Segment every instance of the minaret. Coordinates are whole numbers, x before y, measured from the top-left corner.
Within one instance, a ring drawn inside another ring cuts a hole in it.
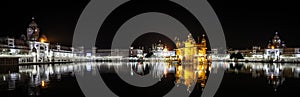
[[[30,23],[28,28],[27,29],[27,39],[33,41],[37,41],[39,37],[39,33],[40,31],[38,27],[38,26],[34,20],[36,19],[33,17],[32,18],[32,22]]]
[[[189,33],[187,41],[190,42],[192,41],[192,37],[191,33]]]
[[[180,40],[178,37],[175,37],[176,46],[178,49],[181,45]]]
[[[202,44],[201,51],[202,55],[205,55],[206,53],[207,46],[205,36],[205,34],[202,35],[201,46]]]
[[[202,36],[201,44],[203,44],[206,48],[206,41],[204,33]]]

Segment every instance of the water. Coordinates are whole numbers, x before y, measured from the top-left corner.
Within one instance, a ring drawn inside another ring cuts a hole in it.
[[[299,77],[300,69],[299,64],[291,64],[271,63],[225,63],[224,67],[228,68],[226,72],[225,73],[222,83],[215,97],[299,97],[298,92],[299,87],[300,89],[300,83],[299,85],[300,80]]]
[[[270,97],[290,97],[294,95],[297,97],[300,80],[299,78],[300,68],[299,64],[291,64],[245,63],[234,63],[214,62],[210,64],[200,64],[186,63],[181,65],[162,62],[147,62],[139,63],[141,62],[112,63],[89,62],[85,63],[52,64],[44,65],[11,66],[1,66],[0,73],[0,97],[53,97],[57,96],[61,97],[63,96],[67,97],[71,96],[78,97],[84,97],[84,94],[81,90],[77,82],[75,75],[80,75],[91,74],[92,76],[99,77],[99,73],[104,81],[109,87],[111,91],[120,96],[126,97],[131,96],[144,96],[159,97],[169,93],[169,91],[175,88],[182,89],[180,94],[185,95],[190,95],[190,97],[200,97],[202,91],[205,86],[209,73],[218,68],[225,68],[226,70],[221,84],[215,96],[216,97],[263,97],[261,96]]]

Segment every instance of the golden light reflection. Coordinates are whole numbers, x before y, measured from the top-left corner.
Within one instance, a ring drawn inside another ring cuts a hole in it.
[[[206,65],[208,64],[203,65],[205,64],[201,65],[198,66],[199,70],[197,73],[198,73],[198,77],[197,75],[198,80],[197,80],[200,84],[201,82],[201,86],[203,89],[206,83],[205,80],[207,79],[206,72],[208,66]]]
[[[42,82],[42,86],[44,87],[45,86],[45,82],[43,80]]]
[[[272,78],[270,79],[274,79],[274,77],[272,73],[270,77]]]
[[[46,86],[46,84],[44,80],[42,80],[41,85],[44,89]]]
[[[178,84],[182,84],[188,87],[188,91],[191,86],[196,86],[192,84],[200,84],[201,87],[198,88],[204,88],[206,83],[207,75],[206,77],[207,69],[208,71],[210,67],[207,63],[203,62],[199,62],[198,64],[191,64],[177,65],[176,68],[176,74],[175,72],[176,81],[174,81]]]

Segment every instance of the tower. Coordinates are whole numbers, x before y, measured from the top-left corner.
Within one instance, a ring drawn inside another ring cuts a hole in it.
[[[27,39],[33,41],[37,41],[39,37],[39,33],[40,31],[38,27],[38,26],[34,20],[36,18],[32,17],[32,22],[30,23],[28,28],[27,29]]]
[[[275,34],[272,40],[270,41],[269,42],[267,46],[267,48],[272,49],[276,48],[280,48],[285,47],[285,44],[284,43],[280,38],[277,31],[276,33],[275,31]]]
[[[276,48],[280,48],[281,46],[281,41],[279,37],[278,32],[276,32],[274,37],[272,41],[272,42],[275,47]]]

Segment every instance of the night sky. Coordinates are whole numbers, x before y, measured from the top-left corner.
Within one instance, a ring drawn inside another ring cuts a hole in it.
[[[300,15],[298,14],[300,7],[297,2],[286,2],[259,0],[208,0],[215,10],[221,22],[226,37],[227,45],[230,48],[242,49],[251,48],[252,45],[256,45],[265,47],[276,31],[279,32],[280,37],[286,43],[288,47],[300,47],[299,31],[300,23],[299,25]],[[1,19],[0,17],[1,25],[0,36],[4,37],[8,36],[18,38],[21,34],[25,34],[27,26],[31,21],[31,17],[34,16],[41,30],[41,33],[47,36],[51,43],[59,43],[65,45],[71,45],[73,33],[78,19],[82,11],[90,0],[24,0],[16,1],[8,0],[6,1],[0,1],[0,5]]]

